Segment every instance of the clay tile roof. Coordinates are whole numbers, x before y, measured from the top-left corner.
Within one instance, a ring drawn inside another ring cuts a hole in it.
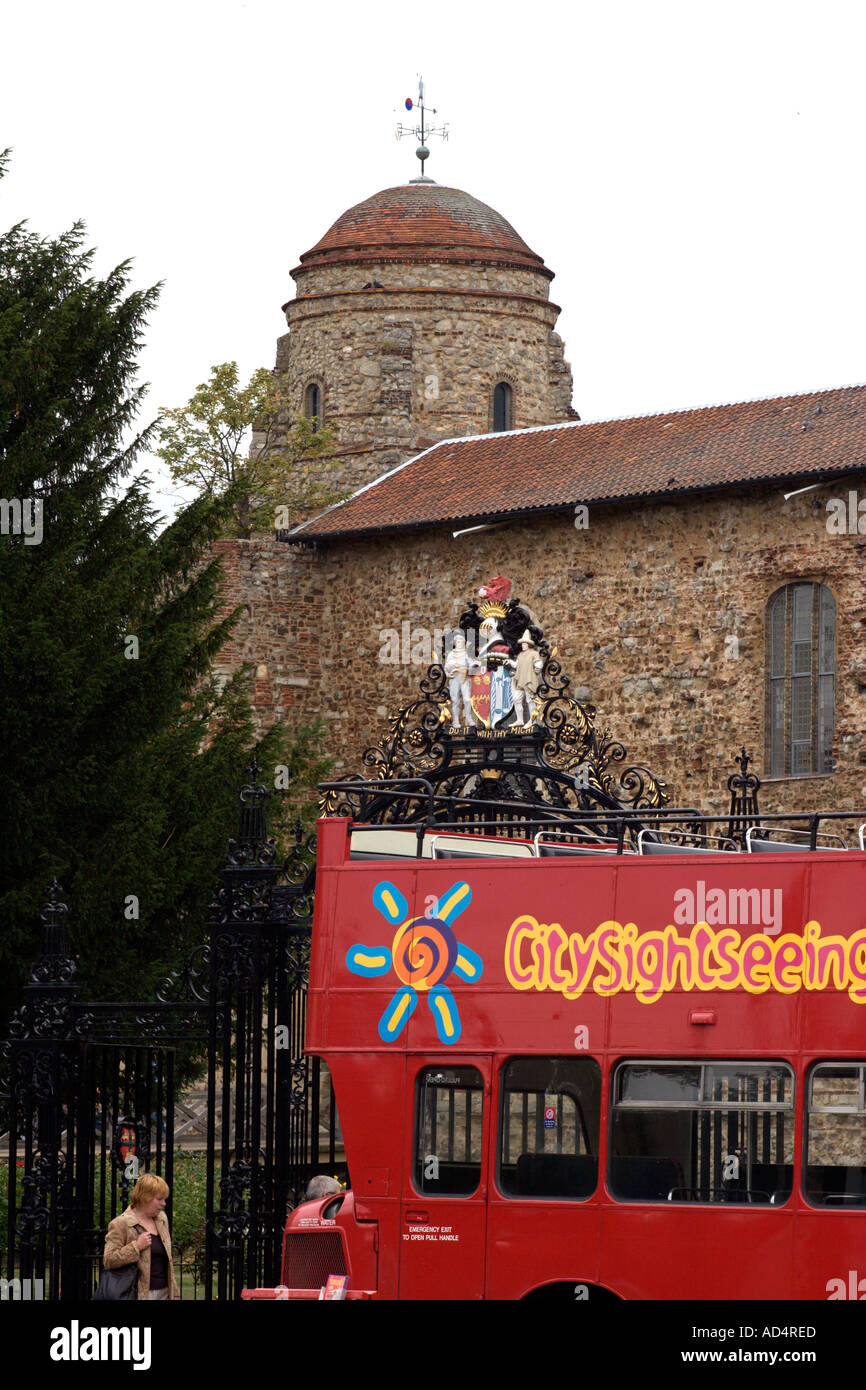
[[[578,503],[618,503],[784,480],[814,481],[866,467],[866,384],[785,397],[714,406],[649,416],[551,426],[442,441],[290,532],[303,541],[429,525],[478,522],[571,507]]]
[[[531,267],[552,279],[541,257],[534,253],[512,227],[498,212],[461,190],[430,183],[388,188],[343,213],[319,242],[301,257],[301,266],[291,273],[321,265],[370,262],[384,259],[469,260]]]

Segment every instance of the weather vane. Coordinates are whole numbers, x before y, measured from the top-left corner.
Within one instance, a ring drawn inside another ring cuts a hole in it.
[[[430,153],[425,140],[430,136],[439,136],[444,139],[448,139],[448,127],[447,123],[439,127],[429,126],[425,122],[428,114],[436,116],[437,112],[435,108],[426,108],[424,102],[424,88],[423,79],[419,76],[418,98],[417,103],[407,97],[404,104],[407,111],[420,110],[420,125],[410,126],[397,125],[396,137],[398,140],[406,136],[413,136],[421,141],[415,153],[421,162],[421,174],[420,178],[410,180],[411,183],[433,183],[433,180],[425,176],[424,165]]]

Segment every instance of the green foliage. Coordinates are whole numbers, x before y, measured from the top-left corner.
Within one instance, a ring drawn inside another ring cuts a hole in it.
[[[127,263],[100,279],[92,275],[80,225],[56,239],[41,239],[20,223],[0,237],[0,498],[27,500],[42,507],[41,538],[6,525],[0,535],[0,1033],[40,945],[39,907],[55,874],[70,906],[69,934],[84,997],[148,999],[157,980],[203,938],[207,908],[236,817],[236,796],[255,741],[244,673],[221,686],[210,670],[214,658],[229,638],[237,614],[224,612],[219,561],[209,549],[231,518],[231,498],[205,492],[165,528],[148,503],[145,478],[127,478],[152,429],[131,432],[144,389],[135,381],[137,351],[158,289],[130,290]],[[274,765],[289,764],[300,782],[310,784],[327,770],[309,730],[294,745],[279,725],[257,745],[262,779],[273,788]]]
[[[172,1220],[171,1235],[173,1248],[185,1252],[196,1252],[204,1248],[206,1221],[206,1156],[202,1153],[193,1155],[177,1153],[175,1157],[172,1196]],[[219,1195],[220,1171],[215,1172],[215,1194],[218,1203]]]
[[[263,368],[257,369],[246,386],[241,386],[236,362],[213,366],[209,380],[199,385],[186,407],[159,411],[159,443],[154,452],[167,464],[174,482],[196,485],[201,495],[226,499],[231,509],[227,532],[247,538],[254,530],[285,529],[299,519],[306,510],[325,506],[341,497],[329,486],[318,462],[333,440],[332,430],[317,427],[317,421],[300,417],[287,426],[274,374]],[[251,451],[248,444],[254,430],[255,435]]]

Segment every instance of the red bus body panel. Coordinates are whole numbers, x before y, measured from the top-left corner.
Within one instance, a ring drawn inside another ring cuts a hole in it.
[[[866,1276],[866,1210],[818,1209],[803,1196],[803,1095],[813,1061],[866,1058],[866,889],[866,853],[632,855],[542,859],[349,861],[349,821],[321,820],[308,1007],[307,1050],[324,1058],[331,1069],[350,1171],[353,1200],[338,1214],[351,1286],[385,1298],[518,1298],[553,1283],[598,1286],[623,1299],[826,1299],[831,1280]],[[612,1068],[626,1059],[767,1059],[793,1067],[796,1105],[793,1193],[781,1206],[727,1206],[614,1200],[606,1181]],[[595,1058],[602,1072],[598,1186],[589,1200],[514,1198],[497,1190],[497,1077],[507,1058],[536,1056]],[[483,964],[477,981],[448,976],[460,1032],[444,1045],[422,981],[414,1010],[397,1036],[384,1042],[378,1029],[402,983],[394,969],[364,978],[348,968],[349,954],[360,948],[362,963],[396,955],[395,932],[373,902],[383,883],[407,904],[404,920],[423,917],[458,884],[468,884],[472,900],[453,922],[454,934]],[[422,1196],[413,1183],[416,1076],[424,1067],[477,1067],[484,1079],[481,1183],[469,1197]],[[697,953],[672,952],[671,984],[652,998],[657,975],[649,968],[625,981],[625,932],[631,923],[633,948],[643,935],[671,929]],[[712,892],[725,906],[688,922],[690,893],[696,913]],[[820,951],[830,937],[848,944],[825,949],[825,983],[819,956],[811,967],[805,945]],[[737,969],[742,983],[724,988],[720,977]],[[579,973],[590,947],[595,953],[593,970]],[[287,1232],[304,1218],[304,1207],[292,1214]],[[844,955],[842,985],[833,970]]]

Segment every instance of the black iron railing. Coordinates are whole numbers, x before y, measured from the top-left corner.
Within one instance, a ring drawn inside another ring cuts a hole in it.
[[[609,810],[556,807],[530,800],[498,800],[494,804],[444,793],[422,778],[380,780],[348,779],[321,784],[320,789],[350,817],[353,831],[411,829],[416,833],[416,856],[422,857],[425,838],[431,834],[458,833],[466,835],[530,838],[540,829],[575,838],[604,839],[621,854],[634,847],[641,832],[645,841],[678,843],[704,847],[708,841],[730,840],[730,850],[746,849],[749,830],[754,838],[767,839],[771,833],[788,830],[802,838],[802,849],[816,852],[823,827],[847,822],[854,837],[863,814],[850,810],[811,812],[757,812],[756,805],[737,813],[706,814],[693,807],[618,808]]]

